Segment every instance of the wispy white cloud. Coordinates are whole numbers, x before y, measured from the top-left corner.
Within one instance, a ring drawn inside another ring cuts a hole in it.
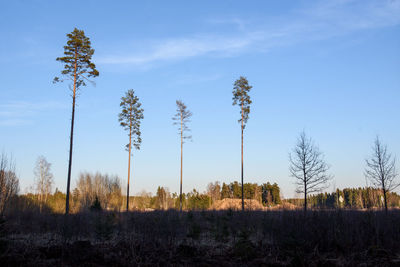
[[[220,18],[222,17],[218,18],[207,19],[206,22],[212,25],[234,25],[239,30],[245,30],[248,24],[249,23],[244,20],[236,17],[228,18]]]
[[[204,75],[188,74],[181,74],[175,81],[174,79],[174,84],[181,85],[192,84],[196,84],[208,82],[217,80],[221,78],[223,76],[219,74]]]
[[[207,20],[207,23],[220,24],[234,24],[237,32],[228,34],[220,33],[193,34],[192,36],[165,40],[160,40],[154,45],[144,43],[143,46],[149,49],[136,53],[127,52],[130,48],[125,48],[125,53],[121,55],[104,55],[97,59],[100,64],[120,64],[138,66],[153,64],[157,62],[182,60],[205,55],[214,56],[231,56],[250,51],[267,51],[275,47],[291,45],[301,42],[325,39],[347,34],[362,30],[381,28],[400,24],[400,0],[366,0],[362,1],[350,0],[332,0],[318,2],[314,5],[302,8],[278,18],[271,18],[266,22],[259,22],[245,21],[238,18]]]
[[[153,47],[150,51],[139,54],[119,56],[106,56],[98,59],[98,62],[105,64],[140,64],[149,63],[157,61],[176,60],[198,56],[210,53],[219,53],[230,54],[241,50],[253,42],[250,35],[246,38],[230,37],[220,37],[216,35],[207,35],[203,36],[197,36],[189,38],[181,38],[165,40]]]
[[[356,31],[386,27],[400,24],[400,0],[366,0],[362,1],[358,0],[331,0],[329,1],[323,1],[312,7],[303,9],[298,11],[299,16],[292,24],[299,25],[296,34],[304,34],[303,38],[307,40],[307,36],[318,39],[351,33]]]
[[[0,126],[24,126],[31,125],[33,124],[33,120],[15,119],[0,119]]]
[[[67,108],[65,104],[53,101],[41,102],[14,101],[12,101],[5,103],[0,103],[0,126],[13,126],[30,125],[34,124],[35,118],[38,114],[45,112],[53,111],[57,109],[62,109]]]
[[[0,103],[0,110],[6,109],[19,110],[44,110],[54,108],[64,107],[66,105],[55,101],[38,102],[18,101],[9,101],[11,102],[4,103]]]

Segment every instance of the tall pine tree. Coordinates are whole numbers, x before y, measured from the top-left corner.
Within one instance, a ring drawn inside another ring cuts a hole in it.
[[[183,172],[183,144],[185,139],[191,139],[192,137],[191,135],[187,135],[186,132],[190,131],[190,130],[187,125],[187,123],[191,121],[190,120],[192,113],[188,110],[186,105],[181,101],[177,99],[176,103],[177,107],[177,112],[174,116],[173,118],[174,122],[174,125],[178,125],[178,130],[180,135],[181,143],[180,141],[181,147],[181,158],[180,179],[180,211],[182,211],[182,192]]]
[[[139,101],[139,97],[135,96],[134,90],[131,89],[126,92],[124,97],[122,97],[120,105],[122,109],[121,113],[119,115],[119,122],[122,127],[129,132],[129,142],[126,146],[129,153],[128,168],[128,173],[127,196],[126,211],[129,211],[129,197],[130,177],[131,155],[131,150],[132,144],[138,151],[142,142],[140,129],[141,121],[144,117],[143,114],[143,110]]]
[[[68,41],[66,46],[64,46],[64,57],[58,57],[56,60],[64,64],[64,68],[61,72],[62,78],[55,77],[53,82],[61,82],[67,80],[72,81],[72,115],[71,120],[70,141],[69,158],[67,182],[66,205],[65,213],[68,214],[69,210],[70,183],[71,177],[72,158],[73,144],[74,123],[75,111],[75,106],[77,93],[81,87],[86,86],[86,82],[92,82],[88,79],[91,77],[97,77],[99,73],[95,65],[91,60],[94,53],[94,49],[92,49],[90,39],[84,35],[84,31],[75,28],[71,33],[67,34]]]
[[[244,173],[243,168],[243,137],[244,129],[248,120],[250,111],[250,105],[252,102],[248,93],[249,93],[252,87],[248,84],[248,80],[244,77],[241,76],[238,80],[235,81],[233,91],[233,95],[232,99],[233,101],[233,105],[240,105],[240,110],[241,118],[238,120],[241,124],[241,182],[242,188],[241,186],[242,196],[242,210],[244,210],[244,195],[243,182],[244,184],[243,177]]]

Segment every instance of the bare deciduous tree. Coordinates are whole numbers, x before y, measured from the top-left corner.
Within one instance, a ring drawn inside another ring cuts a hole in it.
[[[187,108],[187,107],[182,101],[178,100],[176,102],[177,108],[177,112],[172,119],[174,120],[174,125],[179,125],[178,129],[181,139],[181,158],[180,179],[180,211],[182,211],[182,192],[183,170],[183,144],[185,139],[190,139],[193,137],[189,135],[186,135],[186,132],[189,132],[190,130],[187,125],[188,122],[190,122],[190,118],[192,114]]]
[[[146,209],[150,208],[152,195],[151,192],[147,192],[144,190],[142,190],[139,194],[139,196],[135,198],[135,201],[137,208],[143,211],[146,211]]]
[[[162,187],[159,186],[157,190],[156,196],[156,200],[157,206],[159,209],[168,210],[170,201],[171,195],[168,188]]]
[[[244,129],[248,120],[250,111],[250,105],[252,102],[248,93],[249,93],[252,87],[248,84],[248,80],[244,77],[241,76],[238,80],[235,81],[233,91],[233,95],[232,99],[233,101],[233,105],[239,105],[240,107],[241,118],[238,120],[241,124],[241,176],[242,206],[242,210],[244,210],[244,180],[243,175],[244,177],[243,162],[243,137]]]
[[[77,195],[79,199],[81,209],[87,209],[95,202],[96,196],[101,204],[102,208],[107,209],[120,210],[122,203],[121,184],[120,180],[117,176],[113,176],[103,175],[99,173],[94,174],[86,173],[81,173],[77,182]]]
[[[312,139],[306,136],[305,132],[302,132],[299,137],[292,153],[289,154],[290,165],[289,169],[292,177],[296,179],[295,183],[297,186],[296,193],[304,193],[304,211],[307,211],[307,194],[312,193],[319,192],[325,189],[329,186],[328,182],[333,177],[327,173],[329,167],[327,163],[325,162],[323,153],[319,151],[319,149],[314,143]]]
[[[12,197],[18,193],[19,189],[19,180],[15,172],[15,167],[14,163],[12,159],[9,160],[6,154],[2,153],[0,157],[0,216],[2,216],[10,201]]]
[[[53,175],[51,172],[51,165],[46,159],[44,156],[39,156],[37,160],[36,165],[34,170],[35,180],[35,186],[36,192],[38,196],[39,207],[41,212],[43,207],[46,203],[49,195],[50,195],[52,190],[52,186],[54,182],[53,179]]]
[[[221,199],[221,186],[219,182],[214,182],[216,183],[209,183],[207,186],[207,195],[210,197],[212,202],[214,203],[216,201]]]
[[[370,158],[366,159],[366,163],[365,176],[375,187],[382,189],[383,193],[384,202],[385,208],[386,213],[387,211],[387,194],[391,191],[398,187],[400,184],[397,180],[398,172],[397,174],[395,166],[396,164],[396,159],[387,150],[387,146],[382,144],[379,138],[380,137],[376,137],[374,144],[372,148],[373,152]]]

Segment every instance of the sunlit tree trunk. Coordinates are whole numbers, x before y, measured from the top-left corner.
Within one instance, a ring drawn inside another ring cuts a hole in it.
[[[182,192],[183,174],[183,117],[181,113],[181,161],[180,178],[180,212],[182,212]]]
[[[243,123],[244,117],[243,104],[241,106],[242,115],[241,126],[241,179],[242,189],[241,187],[242,195],[242,210],[244,210],[244,187],[243,170],[243,133],[244,121]],[[243,103],[243,101],[241,102]]]
[[[71,124],[70,141],[69,160],[68,171],[67,186],[66,203],[66,207],[65,214],[69,214],[69,206],[70,186],[71,175],[72,159],[73,141],[74,123],[75,107],[76,91],[77,71],[77,58],[78,52],[77,54],[77,49],[75,49],[75,55],[74,72],[73,93],[72,113]]]
[[[130,179],[130,172],[131,154],[131,145],[132,127],[132,122],[130,122],[130,126],[129,141],[129,146],[128,150],[129,150],[128,169],[128,175],[127,192],[127,197],[126,210],[128,213],[129,209],[129,197]]]

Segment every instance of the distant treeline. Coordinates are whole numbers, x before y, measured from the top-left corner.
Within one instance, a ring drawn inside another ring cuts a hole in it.
[[[94,174],[88,173],[81,173],[72,192],[70,200],[70,211],[74,213],[92,209],[96,210],[100,209],[107,210],[122,211],[126,202],[126,196],[122,196],[122,188],[120,179],[115,176],[104,175],[99,173]],[[231,184],[215,182],[208,184],[206,190],[202,193],[195,189],[187,193],[183,193],[182,200],[184,210],[201,210],[212,209],[214,204],[218,201],[227,198],[241,198],[241,184],[237,182],[229,183]],[[49,194],[44,198],[36,192],[31,192],[13,197],[10,208],[14,210],[48,212],[63,213],[65,209],[66,194],[56,189],[53,194]],[[168,188],[158,186],[155,196],[149,192],[143,191],[136,196],[129,196],[130,210],[158,210],[179,209],[179,194],[169,192]],[[276,183],[272,184],[268,182],[263,184],[249,183],[244,183],[244,193],[245,199],[250,199],[257,200],[265,206],[273,206],[281,203],[280,192],[280,188]]]
[[[81,173],[72,192],[70,200],[70,211],[74,213],[87,210],[106,210],[123,211],[127,196],[122,195],[121,181],[118,177],[100,174]],[[381,190],[368,187],[364,188],[347,188],[330,193],[322,193],[308,196],[308,208],[316,208],[329,209],[338,208],[359,209],[383,207],[382,198],[383,194]],[[202,210],[213,209],[218,201],[228,198],[235,199],[241,199],[241,184],[237,182],[227,183],[214,182],[209,184],[203,193],[195,189],[182,195],[182,209],[187,210]],[[54,193],[44,197],[36,192],[32,192],[21,195],[14,195],[9,202],[11,210],[65,213],[66,194],[56,189]],[[179,209],[179,193],[169,193],[168,188],[159,186],[155,195],[149,192],[143,191],[137,195],[129,197],[130,210],[158,210]],[[280,189],[276,183],[267,182],[260,185],[256,183],[245,183],[243,187],[244,191],[244,198],[258,201],[265,207],[276,206],[285,202],[300,208],[304,203],[304,199],[291,199],[281,200]],[[391,192],[388,196],[389,207],[400,207],[400,195]]]
[[[383,194],[382,190],[369,187],[363,188],[346,188],[342,190],[337,189],[335,192],[329,193],[322,193],[308,196],[308,202],[309,207],[316,208],[346,208],[353,209],[378,208],[384,207],[383,198]],[[400,207],[400,196],[393,192],[387,194],[388,198],[388,207]],[[305,203],[303,199],[288,199],[287,201],[297,206],[301,206]]]
[[[243,189],[244,193],[244,199],[253,199],[258,200],[265,206],[277,205],[281,203],[280,190],[279,186],[275,183],[271,184],[269,182],[259,185],[255,183],[244,183]],[[227,184],[223,183],[221,190],[221,199],[228,198],[241,198],[242,193],[241,192],[241,183],[233,182],[234,183]]]
[[[183,209],[189,210],[210,209],[216,201],[228,198],[232,198],[241,199],[241,183],[235,182],[229,184],[223,183],[222,187],[218,181],[214,183],[209,183],[205,192],[201,193],[194,189],[191,192],[182,194]],[[269,182],[260,185],[253,183],[244,183],[244,199],[250,199],[257,200],[265,206],[269,206],[276,205],[281,203],[280,192],[279,186],[275,183],[271,185]],[[175,193],[171,194],[164,187],[158,187],[156,196],[152,197],[148,196],[142,196],[132,198],[137,200],[140,198],[141,201],[137,201],[131,204],[140,209],[147,207],[155,209],[168,209],[170,208],[179,209],[179,195]],[[143,202],[147,202],[149,205],[143,205]]]

